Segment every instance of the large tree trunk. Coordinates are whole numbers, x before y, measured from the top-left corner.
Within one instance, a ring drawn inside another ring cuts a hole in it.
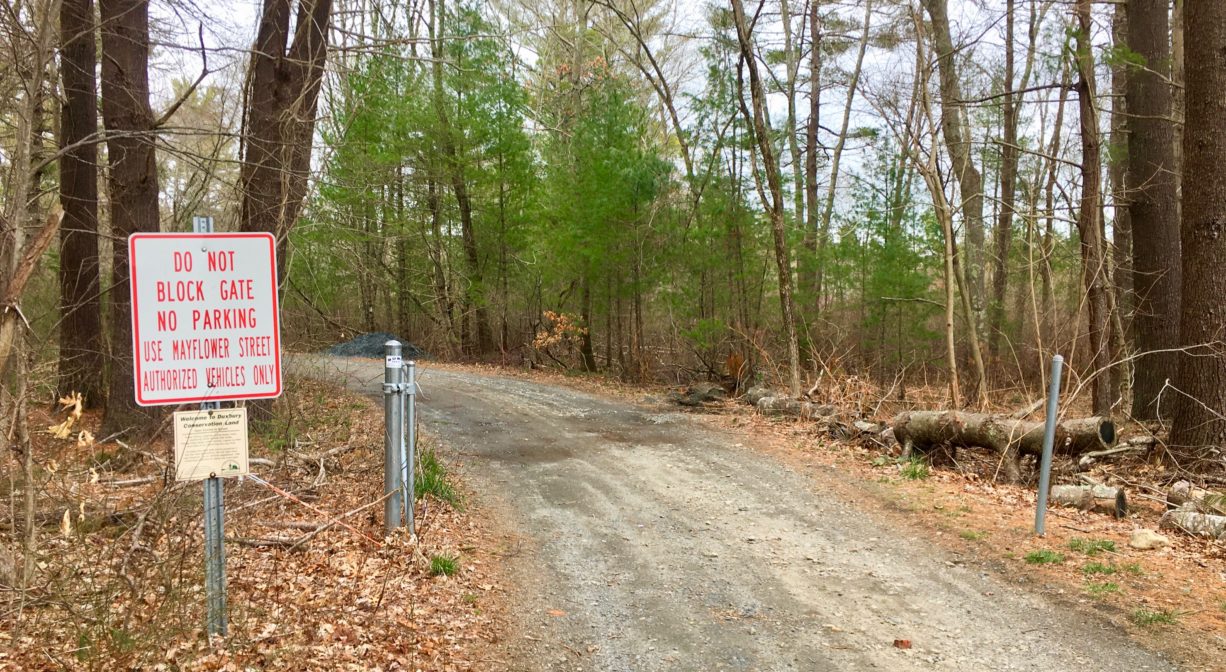
[[[327,51],[327,36],[332,0],[299,0],[292,44],[290,40],[291,0],[264,0],[246,82],[244,150],[241,178],[242,187],[241,230],[251,232],[268,232],[277,237],[279,276],[284,277],[288,234],[294,225],[306,194],[318,97]]]
[[[1015,21],[1014,0],[1008,0],[1006,7],[1005,60],[1003,81],[1004,87],[1002,102],[1004,142],[1001,151],[1000,184],[1001,203],[995,234],[995,250],[996,256],[993,277],[993,299],[990,309],[990,324],[988,330],[989,356],[992,361],[998,360],[1005,323],[1005,306],[1010,252],[1012,245],[1012,234],[1018,162],[1017,133],[1020,106],[1014,95],[1014,29]],[[1021,88],[1025,88],[1027,83],[1023,80]]]
[[[771,221],[778,278],[781,309],[788,349],[790,389],[793,396],[799,396],[801,392],[799,349],[791,276],[791,262],[784,220],[784,207],[781,181],[770,134],[767,129],[765,91],[759,75],[750,29],[741,0],[732,0],[732,4],[742,61],[749,74],[753,110],[752,121],[757,148],[760,153],[770,195],[770,201],[767,205]]]
[[[947,10],[947,0],[921,0],[931,18],[933,47],[937,58],[941,104],[941,129],[952,163],[952,171],[960,187],[961,209],[966,231],[966,268],[973,327],[968,337],[979,341],[985,329],[985,312],[984,308],[985,286],[984,254],[985,236],[983,217],[984,193],[982,175],[973,162],[971,133],[962,102],[962,94]]]
[[[1129,68],[1126,102],[1128,112],[1129,206],[1133,236],[1133,283],[1136,296],[1136,312],[1132,323],[1140,358],[1136,361],[1132,415],[1139,419],[1157,418],[1157,401],[1168,380],[1176,375],[1179,355],[1173,350],[1179,343],[1180,275],[1180,249],[1171,104],[1168,0],[1129,0],[1127,44],[1145,65]]]
[[[61,111],[59,144],[63,153],[59,161],[60,181],[60,201],[65,214],[60,231],[60,290],[62,319],[60,327],[59,390],[65,394],[75,391],[83,395],[87,407],[101,406],[104,395],[103,339],[99,298],[100,282],[98,227],[98,176],[96,135],[97,131],[97,90],[96,81],[97,47],[93,0],[62,0],[60,13],[61,67],[64,100]]]
[[[112,355],[109,376],[109,389],[102,433],[108,434],[147,423],[150,416],[136,405],[133,392],[133,352],[128,257],[128,236],[137,232],[159,231],[158,180],[148,78],[149,46],[148,0],[100,0],[102,55],[101,82],[103,117],[106,130],[110,179],[109,186],[113,259],[109,325]]]
[[[1181,345],[1192,350],[1180,356],[1177,383],[1176,409],[1170,439],[1171,453],[1184,468],[1209,468],[1214,447],[1226,446],[1226,360],[1221,344],[1226,328],[1226,276],[1221,269],[1226,260],[1226,169],[1226,128],[1221,121],[1226,118],[1226,72],[1221,55],[1226,52],[1226,2],[1188,2],[1185,8],[1184,32],[1186,55],[1185,126],[1195,131],[1184,134],[1184,174],[1196,177],[1183,182]],[[1214,462],[1219,468],[1222,463],[1219,456]]]
[[[1108,267],[1106,262],[1101,200],[1101,173],[1098,117],[1095,99],[1095,80],[1093,54],[1090,46],[1091,16],[1091,0],[1078,0],[1076,10],[1078,23],[1076,56],[1079,78],[1077,85],[1080,117],[1082,193],[1077,221],[1080,243],[1083,281],[1088,307],[1088,344],[1090,349],[1089,374],[1094,376],[1092,387],[1092,404],[1095,415],[1110,415],[1112,403],[1112,389],[1109,371],[1110,356],[1109,337]]]

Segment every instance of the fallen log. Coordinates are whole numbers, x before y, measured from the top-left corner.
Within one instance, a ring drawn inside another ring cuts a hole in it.
[[[1083,511],[1094,511],[1111,515],[1118,519],[1127,516],[1127,499],[1124,489],[1100,485],[1055,485],[1050,488],[1049,495],[1049,501],[1054,504],[1077,508]]]
[[[760,413],[771,415],[790,415],[805,419],[833,416],[837,409],[833,406],[820,404],[783,397],[767,396],[758,400],[756,407]]]
[[[1172,485],[1167,496],[1168,509],[1178,508],[1216,515],[1226,516],[1226,494],[1216,492],[1197,487],[1187,481],[1181,480]]]
[[[1020,458],[1023,453],[1041,457],[1044,428],[1044,423],[1002,416],[954,411],[913,411],[900,413],[892,422],[895,438],[901,447],[903,459],[909,458],[914,451],[926,453],[938,448],[980,447],[1002,454],[1002,466],[1008,481],[1017,482],[1021,480]],[[1057,424],[1053,449],[1056,454],[1078,455],[1088,452],[1111,448],[1117,440],[1115,427],[1110,418],[1094,417],[1065,420]]]
[[[941,446],[985,448],[1002,453],[1012,450],[1037,456],[1041,456],[1044,423],[991,415],[953,411],[915,411],[898,414],[892,422],[896,440],[903,446],[904,456],[914,449],[925,451]],[[1110,418],[1094,417],[1064,420],[1056,426],[1054,452],[1060,454],[1079,455],[1091,451],[1108,449],[1115,445],[1116,439],[1115,427]]]
[[[1177,530],[1195,536],[1205,537],[1220,540],[1226,539],[1226,516],[1206,514],[1188,509],[1177,509],[1167,511],[1162,517],[1159,524],[1160,529]]]

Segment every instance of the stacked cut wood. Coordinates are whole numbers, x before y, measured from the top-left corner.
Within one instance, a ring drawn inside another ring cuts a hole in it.
[[[1183,532],[1191,535],[1226,541],[1226,494],[1199,488],[1187,481],[1179,481],[1172,486],[1168,492],[1167,499],[1169,510],[1164,514],[1160,522],[1160,528]]]
[[[910,456],[914,451],[927,452],[939,447],[964,448],[976,447],[990,450],[1002,454],[1007,478],[1016,482],[1020,477],[1020,457],[1024,454],[1041,456],[1045,423],[1019,419],[1015,417],[955,411],[905,411],[895,417],[892,423],[895,438],[900,445],[904,456]],[[1115,426],[1109,418],[1095,417],[1059,421],[1056,427],[1054,449],[1055,454],[1074,455],[1112,448],[1117,440]]]

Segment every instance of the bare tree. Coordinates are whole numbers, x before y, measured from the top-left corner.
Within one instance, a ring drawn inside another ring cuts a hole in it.
[[[984,196],[982,175],[973,162],[971,132],[963,105],[963,97],[948,15],[947,0],[921,0],[931,19],[931,38],[937,60],[941,101],[941,127],[947,149],[953,163],[953,173],[959,185],[962,211],[967,243],[965,271],[973,314],[972,319],[973,326],[968,336],[976,348],[984,330],[984,298],[985,294],[984,251]]]
[[[327,36],[333,0],[264,0],[255,43],[250,60],[245,91],[243,163],[241,173],[242,196],[241,227],[243,231],[272,232],[278,239],[278,265],[284,278],[286,239],[296,220],[307,190],[318,97],[327,51]],[[290,42],[291,12],[296,3],[297,16]]]
[[[793,396],[799,396],[801,392],[798,339],[791,276],[791,262],[784,220],[784,207],[781,180],[770,133],[766,125],[765,98],[764,88],[758,71],[750,24],[746,17],[742,0],[732,0],[733,16],[739,43],[742,63],[749,75],[752,104],[752,124],[757,148],[760,153],[769,192],[769,202],[763,197],[771,222],[779,286],[781,309],[787,341],[790,389]]]

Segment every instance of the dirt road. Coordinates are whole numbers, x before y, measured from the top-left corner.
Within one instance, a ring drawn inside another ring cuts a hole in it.
[[[525,540],[511,562],[518,586],[512,600],[519,627],[505,653],[511,670],[681,670],[976,670],[1172,670],[1178,668],[1090,615],[1057,606],[1014,587],[996,575],[960,565],[939,548],[891,527],[823,488],[822,480],[840,478],[836,472],[802,476],[750,447],[752,438],[713,430],[665,407],[641,407],[548,384],[426,368],[422,374],[421,420],[463,458],[468,475]],[[381,361],[314,360],[357,385],[376,391],[382,375]],[[912,640],[910,651],[894,647],[894,639]]]

